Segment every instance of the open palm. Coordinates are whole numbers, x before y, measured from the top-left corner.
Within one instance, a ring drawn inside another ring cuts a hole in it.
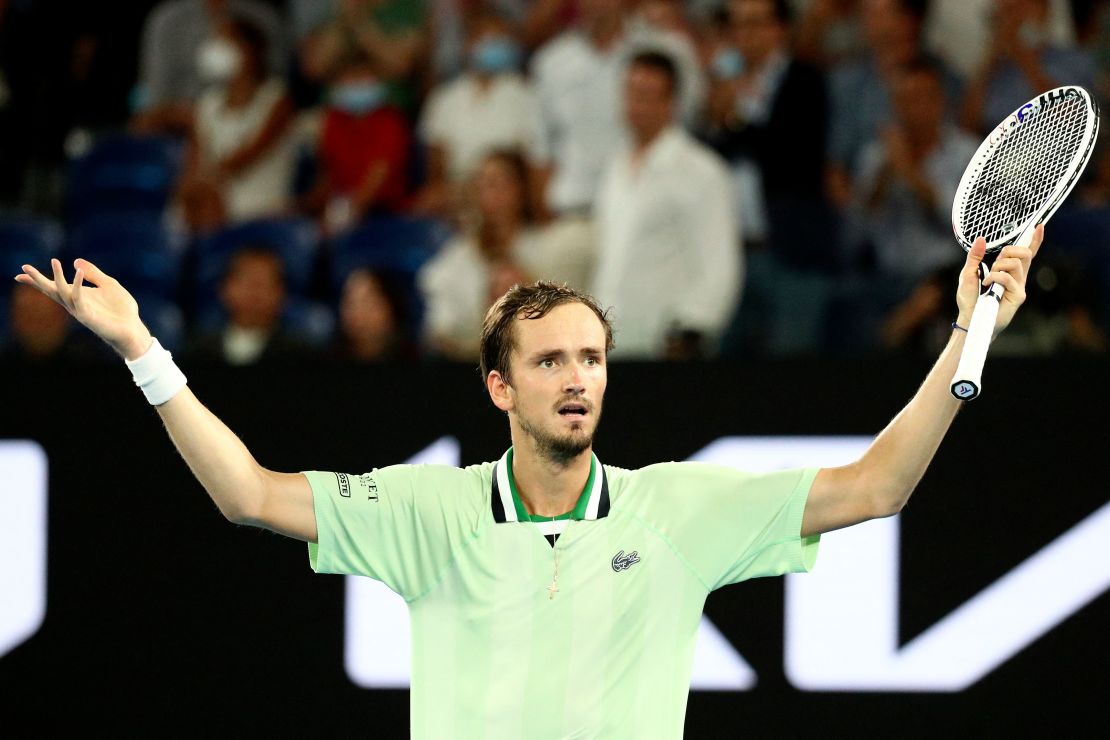
[[[139,317],[138,304],[128,291],[115,279],[104,273],[87,260],[78,259],[73,263],[76,271],[72,284],[66,281],[60,259],[51,259],[54,279],[49,279],[31,265],[22,265],[24,274],[15,277],[16,281],[35,288],[61,305],[78,321],[120,352],[129,343],[134,343],[146,331]]]

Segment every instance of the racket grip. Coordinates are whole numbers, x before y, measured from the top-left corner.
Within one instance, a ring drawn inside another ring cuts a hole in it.
[[[964,401],[974,400],[981,393],[981,378],[986,357],[991,340],[1003,292],[1002,286],[995,284],[985,293],[980,295],[976,303],[959,363],[950,388],[953,396]]]

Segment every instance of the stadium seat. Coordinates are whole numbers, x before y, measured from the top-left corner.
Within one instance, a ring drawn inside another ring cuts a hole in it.
[[[178,300],[182,264],[185,248],[185,240],[183,235],[168,227],[160,214],[145,212],[107,212],[89,218],[71,230],[65,252],[71,271],[73,258],[81,257],[88,260],[116,279],[135,296],[156,296],[169,300]]]
[[[196,267],[195,292],[198,305],[211,301],[215,295],[229,259],[236,251],[247,246],[263,246],[277,251],[285,264],[287,287],[291,294],[304,296],[309,292],[318,251],[319,234],[315,223],[308,219],[291,217],[258,220],[230,226],[198,241],[195,246]]]
[[[63,257],[64,232],[60,224],[52,220],[13,215],[0,217],[0,267],[4,272],[8,282],[14,283],[13,277],[21,273],[21,264],[31,264],[48,275],[51,257]],[[5,286],[6,291],[11,286]]]
[[[94,143],[89,152],[72,162],[69,173],[65,207],[67,218],[71,223],[76,223],[91,215],[109,210],[137,210],[162,211],[167,205],[175,183],[183,154],[183,143],[178,139],[162,136],[137,136],[118,134],[105,137]]]
[[[347,274],[360,267],[368,267],[414,273],[453,235],[450,228],[440,220],[403,216],[376,216],[336,239],[332,273],[333,288],[341,288]]]

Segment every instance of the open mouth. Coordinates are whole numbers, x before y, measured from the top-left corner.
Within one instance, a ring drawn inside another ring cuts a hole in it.
[[[578,419],[584,418],[588,412],[588,410],[584,404],[568,403],[559,407],[558,413],[565,418]]]

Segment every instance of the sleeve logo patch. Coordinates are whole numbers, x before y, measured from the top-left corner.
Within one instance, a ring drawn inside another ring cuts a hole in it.
[[[349,478],[347,474],[343,473],[336,473],[336,475],[339,487],[339,495],[346,498],[350,498],[351,494]]]

